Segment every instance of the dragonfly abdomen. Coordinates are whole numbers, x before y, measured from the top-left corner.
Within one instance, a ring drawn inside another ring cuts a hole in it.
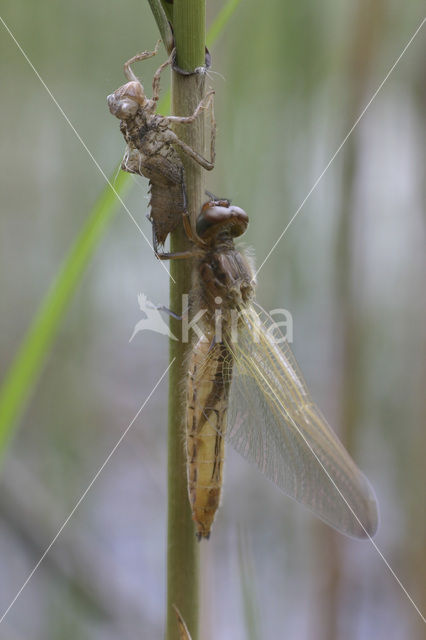
[[[224,436],[226,429],[226,418],[230,380],[231,363],[230,354],[226,346],[222,343],[212,345],[210,341],[200,340],[195,345],[190,356],[187,389],[187,428],[186,439],[188,486],[189,498],[198,538],[209,537],[212,524],[220,502],[223,475],[224,457]]]

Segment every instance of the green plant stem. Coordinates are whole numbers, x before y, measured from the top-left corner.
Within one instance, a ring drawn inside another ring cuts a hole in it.
[[[204,65],[205,59],[205,44],[206,40],[205,23],[205,0],[181,0],[178,2],[174,3],[173,18],[174,31],[178,66],[186,71],[192,71],[196,68]]]
[[[173,48],[173,36],[171,28],[169,24],[168,18],[165,12],[165,8],[162,3],[158,0],[148,0],[151,10],[155,19],[166,50],[169,55]]]
[[[167,611],[166,640],[179,640],[179,632],[173,605],[177,606],[190,631],[193,640],[198,639],[198,573],[199,551],[188,501],[185,452],[183,436],[185,425],[185,391],[182,381],[186,376],[186,363],[189,345],[178,341],[170,341],[170,357],[175,359],[170,371],[169,386],[168,482],[168,547],[167,570]],[[177,53],[177,63],[180,68],[190,71],[204,65],[205,31],[205,0],[181,0],[174,3],[173,23]],[[177,115],[189,115],[193,112],[204,94],[205,75],[199,74],[185,76],[174,72],[172,78],[172,112]],[[203,169],[183,155],[188,206],[193,225],[202,203],[204,190]],[[192,280],[192,260],[171,261],[171,274],[175,281],[170,288],[170,309],[180,311],[182,304],[182,294],[190,292]],[[190,146],[203,153],[204,149],[204,116],[189,125],[176,126],[176,133]],[[171,251],[187,250],[189,243],[180,227],[171,237]],[[171,331],[180,336],[181,328],[179,321],[171,319]]]

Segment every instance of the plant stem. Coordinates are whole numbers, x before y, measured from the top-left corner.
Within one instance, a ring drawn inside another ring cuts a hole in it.
[[[173,48],[173,36],[171,28],[169,24],[168,18],[165,11],[165,8],[159,0],[148,0],[152,12],[155,19],[163,41],[163,43],[168,54],[170,54]]]
[[[170,358],[175,360],[170,370],[169,385],[168,483],[168,510],[167,619],[166,640],[179,640],[179,632],[173,605],[177,606],[194,640],[198,639],[198,573],[199,551],[189,505],[187,488],[186,463],[183,434],[185,427],[185,390],[182,382],[186,376],[186,360],[190,345],[177,341],[170,341]],[[180,0],[173,5],[173,21],[177,55],[177,65],[188,72],[204,65],[205,29],[205,0]],[[204,95],[205,76],[199,73],[187,76],[173,72],[172,83],[172,112],[177,115],[191,115]],[[202,203],[204,190],[203,169],[183,155],[188,206],[193,225]],[[182,294],[190,292],[192,280],[192,264],[189,260],[171,261],[171,274],[175,281],[170,288],[170,308],[178,313],[182,306]],[[176,127],[176,134],[193,148],[204,153],[204,117],[200,116],[193,124]],[[172,252],[186,250],[189,244],[181,226],[172,234],[171,247]],[[171,318],[171,332],[178,337],[181,332],[180,322]]]

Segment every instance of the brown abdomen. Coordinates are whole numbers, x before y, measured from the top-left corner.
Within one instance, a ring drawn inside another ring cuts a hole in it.
[[[182,177],[182,183],[163,183],[150,181],[150,217],[158,243],[163,246],[167,237],[177,226],[186,210],[185,189]]]
[[[224,439],[220,434],[226,433],[226,416],[232,367],[232,356],[222,342],[211,347],[211,341],[197,341],[190,356],[187,389],[187,428],[186,439],[188,486],[189,498],[198,538],[209,537],[212,524],[220,501],[224,459]]]

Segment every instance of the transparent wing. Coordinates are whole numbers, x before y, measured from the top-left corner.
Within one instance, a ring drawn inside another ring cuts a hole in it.
[[[228,423],[226,438],[241,455],[254,464],[288,495],[312,510],[317,516],[339,531],[350,536],[361,538],[373,535],[377,529],[378,517],[376,498],[368,481],[356,466],[312,400],[295,359],[281,333],[259,317],[252,307],[242,311],[241,327],[238,332],[238,341],[228,345],[234,356]]]

